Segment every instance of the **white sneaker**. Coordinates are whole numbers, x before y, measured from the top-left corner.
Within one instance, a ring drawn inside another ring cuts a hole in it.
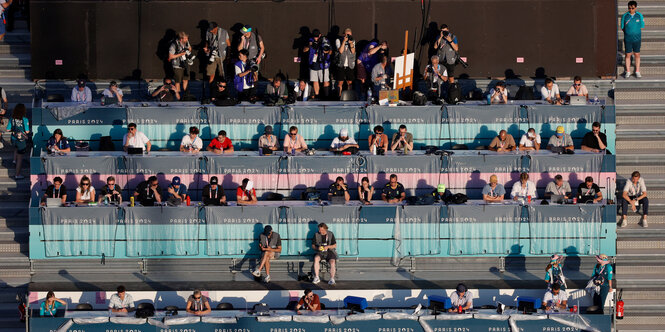
[[[641,78],[642,76],[640,72],[635,72],[635,77],[637,78]]]
[[[260,270],[257,269],[253,271],[252,270],[251,274],[256,277],[259,278],[261,277],[261,273]]]
[[[647,228],[648,227],[648,223],[646,219],[644,217],[641,221],[641,225],[643,228]]]
[[[625,218],[622,218],[619,226],[621,227],[625,227],[627,226],[627,222]]]
[[[628,79],[630,77],[631,73],[628,71],[626,71],[624,75],[624,78]]]
[[[270,279],[270,275],[267,275],[265,276],[263,281],[266,283],[269,283],[271,278]]]
[[[330,285],[335,285],[336,283],[334,279],[332,278],[331,278],[328,283]]]
[[[318,277],[314,277],[313,281],[311,282],[314,284],[318,284],[320,282],[320,278]]]

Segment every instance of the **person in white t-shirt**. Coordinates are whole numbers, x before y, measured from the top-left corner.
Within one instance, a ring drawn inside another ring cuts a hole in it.
[[[568,296],[566,292],[560,289],[560,285],[556,283],[552,285],[552,289],[546,292],[543,298],[542,306],[544,307],[546,311],[565,311],[567,307]]]
[[[491,96],[491,103],[494,104],[503,104],[507,103],[508,99],[508,94],[509,92],[505,85],[506,84],[502,81],[498,81],[500,82],[497,82]]]
[[[112,100],[116,99],[118,104],[122,104],[123,97],[123,93],[122,91],[118,86],[117,82],[115,81],[111,81],[109,85],[109,88],[105,89],[102,93],[102,97],[104,98],[108,98]],[[105,101],[105,104],[111,103]]]
[[[330,151],[335,152],[341,152],[346,150],[350,148],[357,148],[358,150],[359,146],[353,137],[349,137],[347,128],[341,129],[338,137],[334,138],[330,146]]]
[[[560,92],[557,84],[555,84],[551,78],[545,78],[545,85],[541,89],[541,99],[548,102],[549,104],[558,105],[562,105],[563,101],[560,96]]]
[[[634,171],[631,175],[631,179],[625,184],[622,195],[619,198],[622,209],[622,215],[620,227],[624,227],[627,225],[626,221],[628,204],[630,205],[633,212],[637,212],[640,205],[643,209],[643,214],[641,222],[641,227],[648,227],[647,220],[649,201],[647,197],[647,190],[643,179],[638,171]]]
[[[128,132],[123,138],[123,148],[126,153],[129,148],[141,148],[145,152],[149,152],[151,149],[151,143],[147,136],[141,132],[137,130],[137,125],[134,123],[130,123],[128,126]]]
[[[521,137],[519,144],[519,150],[522,151],[533,150],[537,151],[540,149],[541,141],[541,136],[537,134],[534,128],[529,128],[526,134]]]
[[[520,181],[514,184],[511,191],[511,197],[516,201],[520,199],[526,200],[529,195],[533,201],[537,197],[535,184],[531,181],[529,181],[529,174],[525,172],[520,174]]]
[[[182,139],[180,147],[180,151],[183,152],[197,153],[201,150],[203,145],[202,141],[200,137],[198,137],[199,131],[198,127],[193,126],[189,128],[189,134],[184,136]]]

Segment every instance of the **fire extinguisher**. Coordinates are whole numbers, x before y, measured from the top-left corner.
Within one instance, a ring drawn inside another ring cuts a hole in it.
[[[622,293],[623,289],[621,289],[618,294],[618,299],[616,303],[616,319],[623,319],[624,317],[624,302],[622,299]]]

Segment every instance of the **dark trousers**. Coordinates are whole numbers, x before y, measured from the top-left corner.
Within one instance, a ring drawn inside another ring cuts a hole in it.
[[[238,99],[241,101],[256,101],[256,88],[251,88],[249,89],[245,89],[238,93]]]
[[[638,201],[638,211],[642,206],[642,210],[644,215],[648,215],[648,210],[649,202],[648,197],[645,197]],[[620,195],[619,199],[621,203],[622,211],[621,209],[622,215],[627,215],[627,214],[629,210],[628,205],[629,207],[629,202],[626,200],[621,196]],[[630,196],[630,198],[634,200],[637,196]]]
[[[604,304],[606,300],[609,293],[609,286],[608,282],[605,282],[600,288],[600,294],[594,294],[593,299],[593,304],[599,307],[602,315],[604,312]]]

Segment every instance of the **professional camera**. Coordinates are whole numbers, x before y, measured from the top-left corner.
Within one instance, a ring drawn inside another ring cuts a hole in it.
[[[426,68],[426,72],[432,74],[430,73],[434,73],[434,68],[430,65],[429,64]]]
[[[449,31],[444,30],[442,31],[441,32],[443,37],[447,37],[449,35]]]
[[[257,72],[259,69],[259,67],[257,63],[255,58],[253,59],[248,60],[247,64],[247,68],[248,66],[252,72]]]
[[[350,42],[352,42],[354,40],[352,35],[345,35],[347,36],[347,40]]]
[[[194,64],[194,60],[196,57],[197,56],[190,51],[188,49],[185,53],[184,57],[183,55],[183,60],[185,60],[187,64],[191,66],[192,65]]]
[[[326,40],[325,39],[322,45],[322,48],[324,52],[328,52],[332,49],[330,43]]]
[[[217,49],[213,49],[210,53],[209,57],[209,61],[210,63],[214,62],[216,57],[220,57],[219,56]]]

